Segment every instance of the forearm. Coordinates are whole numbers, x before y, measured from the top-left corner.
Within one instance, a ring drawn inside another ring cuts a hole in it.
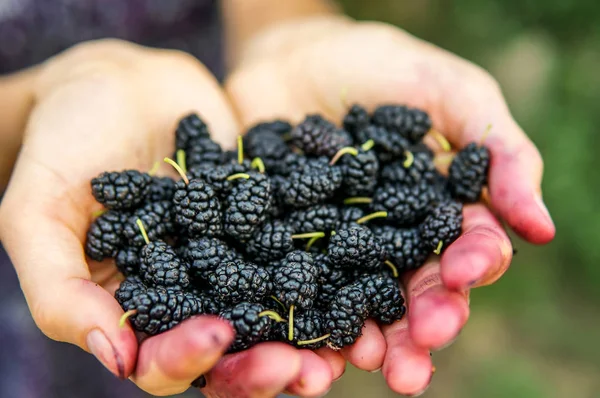
[[[34,69],[29,70],[11,75],[0,77],[0,193],[4,191],[10,176],[20,148],[23,134],[26,124],[28,115],[33,105],[33,79]]]
[[[241,56],[248,41],[263,29],[296,19],[331,15],[332,16],[341,14],[341,10],[333,0],[222,0],[223,15],[225,28],[228,66],[234,66]]]

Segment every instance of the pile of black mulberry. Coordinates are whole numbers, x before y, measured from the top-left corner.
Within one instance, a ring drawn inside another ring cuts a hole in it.
[[[421,267],[430,254],[441,254],[461,233],[463,203],[478,201],[486,184],[490,158],[487,148],[474,142],[457,152],[444,176],[436,169],[433,152],[422,141],[431,129],[430,117],[423,111],[399,105],[382,105],[370,113],[357,104],[349,109],[340,127],[317,114],[309,115],[295,127],[282,119],[259,123],[239,137],[236,151],[225,151],[211,138],[207,126],[195,113],[180,119],[176,132],[176,151],[165,162],[179,173],[178,179],[154,176],[154,172],[132,170],[105,172],[90,181],[93,195],[106,209],[94,220],[88,232],[85,251],[92,260],[112,259],[125,278],[115,295],[133,329],[151,336],[164,332],[196,314],[214,314],[230,322],[236,331],[236,337],[228,352],[242,351],[262,341],[280,341],[312,350],[327,345],[335,350],[355,343],[368,317],[386,325],[402,318],[407,312],[398,279],[404,272]]]

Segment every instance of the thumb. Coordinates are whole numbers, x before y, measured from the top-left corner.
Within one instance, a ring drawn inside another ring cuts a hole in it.
[[[86,263],[81,243],[83,231],[78,230],[73,221],[78,217],[68,206],[71,202],[63,196],[61,181],[50,172],[34,163],[16,166],[14,181],[45,182],[41,184],[14,184],[7,193],[0,208],[0,237],[17,271],[21,285],[34,320],[43,333],[55,340],[74,344],[91,353],[114,374],[121,378],[128,377],[133,371],[136,359],[137,341],[134,332],[128,327],[119,328],[119,320],[123,312],[118,303],[108,291],[90,280],[91,275]]]

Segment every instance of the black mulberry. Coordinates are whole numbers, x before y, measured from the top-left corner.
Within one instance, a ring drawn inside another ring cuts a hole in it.
[[[129,246],[119,250],[115,258],[115,263],[117,268],[124,276],[128,276],[135,275],[139,274],[140,262],[140,247]]]
[[[462,230],[463,214],[462,215],[463,206],[460,202],[453,201],[441,203],[430,213],[419,227],[422,241],[427,248],[435,251],[438,255],[453,242],[458,238]]]
[[[275,297],[287,307],[293,306],[304,309],[310,309],[313,305],[318,293],[318,280],[319,272],[315,265],[311,254],[297,250],[287,254],[285,259],[281,262],[281,266],[275,269],[273,280],[273,288]]]
[[[135,330],[151,335],[159,334],[171,329],[192,316],[204,313],[201,300],[189,292],[166,290],[162,288],[148,288],[144,290],[138,290],[132,295],[131,299],[121,304],[124,311],[132,312],[128,319]],[[124,295],[118,289],[116,293],[117,298]]]
[[[161,239],[174,232],[175,228],[173,221],[172,203],[168,201],[162,201],[160,202],[151,202],[134,211],[124,226],[123,233],[128,242],[132,246],[141,247],[145,245],[145,240],[136,223],[138,218],[141,220],[147,234],[151,241]]]
[[[85,247],[85,252],[92,260],[101,261],[107,258],[114,258],[117,254],[118,250],[122,247],[124,242],[123,235],[123,229],[128,217],[127,213],[109,210],[97,217],[88,229]]]
[[[395,321],[402,319],[406,312],[405,301],[401,293],[397,280],[385,273],[379,273],[375,274],[367,274],[362,276],[358,281],[362,286],[368,303],[369,316],[382,323],[389,324]]]
[[[307,208],[297,209],[291,212],[288,217],[287,222],[292,226],[294,235],[295,234],[314,232],[327,232],[336,229],[340,217],[338,207],[331,204],[319,204]]]
[[[318,282],[319,288],[318,297],[316,301],[316,306],[320,308],[325,309],[338,291],[343,287],[351,283],[353,280],[352,276],[346,270],[334,267],[330,264],[326,254],[318,254],[313,256],[315,264],[319,270],[319,275]]]
[[[379,226],[375,225],[370,228],[385,250],[387,258],[395,265],[398,271],[412,270],[418,268],[424,264],[431,250],[421,243],[422,241],[418,227],[408,228],[396,228],[392,226]]]
[[[360,105],[354,104],[349,109],[344,117],[343,121],[343,125],[344,129],[354,136],[358,141],[359,137],[358,133],[368,127],[370,123],[370,116],[367,110]]]
[[[177,189],[173,199],[176,223],[187,230],[189,236],[198,236],[202,235],[211,236],[220,236],[223,230],[223,226],[221,220],[221,204],[212,187],[200,179],[191,179],[188,184],[183,180],[178,181],[176,185]]]
[[[208,128],[202,119],[195,113],[190,113],[180,119],[176,131],[176,148],[179,149],[188,150],[190,146],[191,141],[203,138],[209,138],[210,136]]]
[[[97,177],[92,179],[91,184],[93,195],[97,201],[109,209],[120,210],[135,208],[145,200],[149,192],[152,181],[152,177],[146,173],[135,170],[127,170],[119,172],[104,172]]]
[[[235,338],[227,352],[230,353],[241,351],[249,348],[260,342],[269,332],[273,322],[267,315],[260,315],[266,309],[262,304],[246,302],[241,302],[233,307],[221,311],[219,316],[229,322],[235,330],[236,333]]]
[[[328,341],[328,346],[333,349],[338,349],[353,344],[362,334],[362,330],[365,321],[368,316],[368,308],[369,304],[366,296],[360,283],[356,282],[342,288],[337,293],[331,302],[324,316],[324,324],[325,332],[330,334]]]
[[[224,212],[224,225],[225,231],[230,237],[244,241],[250,238],[255,231],[259,228],[261,223],[266,219],[271,202],[271,187],[269,178],[263,174],[253,172],[249,172],[250,178],[246,179],[240,178],[229,194],[226,199],[226,206]]]
[[[154,286],[160,286],[166,288],[179,290],[187,288],[190,284],[188,273],[189,266],[178,257],[174,249],[166,243],[162,241],[154,241],[149,243],[141,249],[140,275],[147,285]]]
[[[272,286],[269,274],[266,270],[251,263],[240,260],[236,260],[223,263],[215,269],[215,271],[209,274],[208,282],[213,288],[221,301],[232,304],[236,304],[243,301],[260,302],[271,293]]]
[[[340,187],[343,179],[341,169],[337,166],[331,166],[327,163],[320,160],[309,160],[301,171],[293,171],[285,181],[280,190],[284,203],[290,206],[298,208],[305,207],[318,204],[332,197],[337,189]]]
[[[369,140],[373,140],[374,144],[373,150],[376,152],[380,163],[386,163],[397,158],[401,158],[410,147],[411,143],[403,136],[395,132],[379,126],[371,125],[358,133],[361,142],[365,142]]]
[[[352,145],[352,138],[347,132],[339,128],[334,124],[319,115],[308,115],[302,122],[292,129],[291,134],[293,144],[302,150],[304,154],[309,155],[333,157],[339,149]]]
[[[189,142],[189,146],[185,152],[186,164],[189,168],[195,167],[201,165],[217,165],[221,163],[223,154],[221,146],[210,138],[197,138]]]
[[[449,182],[449,188],[454,198],[468,203],[472,203],[478,201],[484,186],[486,185],[490,162],[490,151],[484,146],[479,146],[475,143],[471,143],[458,152],[450,165],[448,178]]]
[[[431,129],[432,123],[428,114],[420,109],[411,108],[401,105],[383,105],[374,110],[372,117],[372,122],[377,125],[402,135],[413,143],[421,141],[426,133]]]
[[[371,206],[374,211],[387,211],[389,221],[394,221],[401,225],[406,226],[414,225],[423,220],[427,213],[428,207],[435,197],[435,193],[431,185],[422,182],[414,186],[386,184],[378,188],[375,192]]]
[[[181,254],[183,259],[190,265],[190,273],[196,277],[203,278],[207,278],[209,273],[215,270],[221,263],[230,262],[241,257],[236,251],[221,240],[217,238],[199,238],[197,239],[190,239],[182,250]]]
[[[150,187],[150,191],[148,196],[147,201],[152,202],[162,201],[164,200],[168,201],[172,201],[175,191],[175,180],[169,177],[152,177],[152,183]]]
[[[382,169],[381,176],[382,181],[393,184],[398,184],[415,185],[423,181],[428,183],[432,183],[436,177],[436,171],[432,156],[426,152],[411,152],[413,157],[412,161],[408,167],[405,167],[406,159],[402,160],[398,160],[388,164]]]
[[[246,243],[246,253],[253,258],[255,258],[265,263],[285,257],[286,254],[294,249],[294,243],[292,239],[293,230],[289,224],[282,222],[278,220],[274,220],[263,224],[261,228],[257,229],[252,236]]]
[[[359,148],[355,156],[348,154],[343,156],[340,160],[340,164],[343,174],[342,192],[347,196],[351,197],[356,196],[371,196],[377,184],[377,180],[379,169],[379,162],[375,152],[371,150],[365,151]]]
[[[332,265],[343,268],[360,268],[370,270],[378,268],[384,260],[385,256],[385,251],[371,231],[367,228],[362,226],[356,226],[348,229],[336,231],[336,234],[331,237],[328,248],[328,258]]]

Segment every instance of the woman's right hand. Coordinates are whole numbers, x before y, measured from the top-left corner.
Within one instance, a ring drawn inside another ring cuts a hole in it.
[[[202,316],[187,321],[170,331],[148,339],[139,345],[134,332],[129,326],[119,327],[119,319],[124,312],[112,295],[120,282],[114,263],[89,262],[84,255],[83,245],[93,212],[101,208],[90,193],[90,180],[102,171],[129,169],[149,170],[154,162],[172,154],[175,124],[184,114],[194,111],[202,115],[219,143],[231,146],[240,129],[235,117],[215,78],[194,58],[178,52],[148,49],[131,44],[111,40],[81,44],[53,58],[30,73],[29,95],[35,103],[28,117],[22,148],[0,208],[0,237],[17,271],[21,286],[36,324],[51,339],[75,344],[93,354],[113,373],[121,378],[129,378],[145,391],[155,395],[169,395],[185,391],[194,379],[212,369],[204,393],[209,396],[273,396],[286,389],[293,394],[308,396],[323,394],[344,370],[344,360],[340,355],[326,349],[316,353],[306,350],[297,350],[281,343],[264,343],[246,352],[222,357],[235,334],[228,324],[214,317]]]

